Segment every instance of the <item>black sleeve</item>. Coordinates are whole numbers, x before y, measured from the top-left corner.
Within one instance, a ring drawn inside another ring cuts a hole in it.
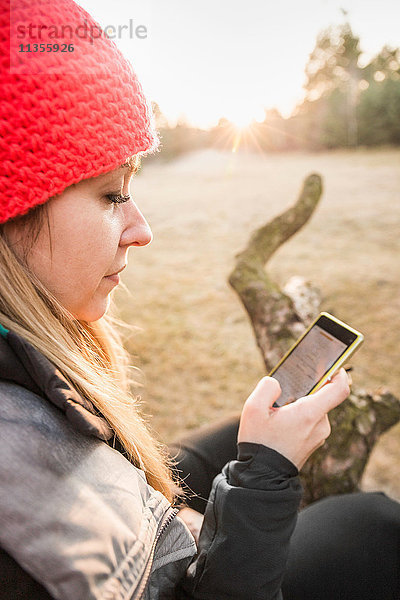
[[[295,527],[302,491],[297,468],[279,453],[261,444],[242,442],[238,445],[237,460],[229,461],[214,479],[199,540],[198,551],[179,586],[178,599],[221,600],[230,598],[238,600],[277,600],[282,597],[280,589],[286,564],[290,539]]]

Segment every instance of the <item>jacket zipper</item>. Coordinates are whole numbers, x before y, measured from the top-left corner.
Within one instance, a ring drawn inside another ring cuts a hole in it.
[[[138,600],[142,600],[146,586],[150,576],[150,571],[153,563],[155,548],[157,543],[161,536],[172,521],[178,513],[179,509],[169,506],[165,512],[158,527],[155,539],[154,539],[147,564],[144,573],[143,573],[141,582],[135,597]]]

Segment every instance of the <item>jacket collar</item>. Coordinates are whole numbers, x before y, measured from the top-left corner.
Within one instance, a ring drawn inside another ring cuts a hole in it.
[[[0,379],[15,383],[46,399],[63,411],[66,417],[75,429],[88,436],[94,436],[106,441],[113,437],[113,431],[105,419],[98,412],[89,400],[81,396],[54,365],[31,344],[15,332],[0,327]]]

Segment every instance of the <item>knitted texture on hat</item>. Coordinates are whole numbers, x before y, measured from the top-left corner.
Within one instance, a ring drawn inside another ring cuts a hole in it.
[[[154,124],[154,116],[131,64],[125,59],[112,40],[105,35],[99,35],[100,27],[91,16],[72,0],[11,0],[1,0],[0,29],[0,90],[1,94],[0,113],[0,224],[17,215],[23,215],[31,208],[62,192],[65,188],[84,179],[96,176],[116,168],[133,155],[153,152],[159,147],[159,140]],[[20,44],[26,48],[29,42],[31,50],[35,44],[73,45],[73,51],[19,52]],[[60,35],[62,25],[71,26],[72,34],[55,39],[54,34]],[[28,23],[34,24],[34,29],[28,30]],[[90,33],[84,37],[84,30]]]

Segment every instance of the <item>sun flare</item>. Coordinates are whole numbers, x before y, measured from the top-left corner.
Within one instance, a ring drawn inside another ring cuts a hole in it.
[[[239,106],[234,110],[227,112],[226,118],[234,125],[236,129],[241,130],[248,128],[254,121],[261,122],[264,120],[265,115],[265,111],[261,108],[252,110],[248,106]]]

